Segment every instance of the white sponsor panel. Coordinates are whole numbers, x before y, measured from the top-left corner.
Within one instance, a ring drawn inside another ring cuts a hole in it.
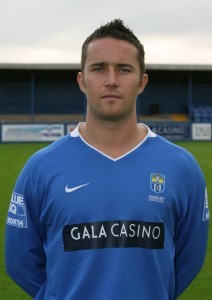
[[[27,218],[26,207],[23,195],[13,192],[12,195],[9,208],[7,219],[7,221],[6,221],[8,225],[17,227],[22,228],[27,228]]]
[[[192,126],[192,140],[211,140],[211,123],[193,123]]]
[[[64,125],[62,124],[3,124],[2,127],[2,141],[5,142],[24,142],[28,141],[32,142],[39,141],[49,142],[54,141],[64,135]]]
[[[205,188],[205,192],[204,203],[203,216],[202,220],[205,221],[209,220],[210,215],[209,211],[208,198],[207,188]]]

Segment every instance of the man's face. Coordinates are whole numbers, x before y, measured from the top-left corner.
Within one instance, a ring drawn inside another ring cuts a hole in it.
[[[95,40],[88,45],[87,54],[84,70],[78,74],[78,82],[81,89],[85,94],[87,98],[87,116],[103,120],[114,121],[129,117],[135,114],[136,110],[136,101],[137,95],[141,93],[147,82],[147,75],[145,74],[141,75],[141,73],[137,56],[137,49],[131,44],[125,41],[111,38],[103,38],[101,39]]]

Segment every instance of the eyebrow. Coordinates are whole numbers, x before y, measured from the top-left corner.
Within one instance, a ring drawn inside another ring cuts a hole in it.
[[[96,67],[102,67],[107,66],[110,64],[106,62],[96,62],[98,63],[94,63],[89,66],[89,68]],[[115,64],[115,66],[120,67],[127,67],[133,69],[134,69],[134,66],[130,64],[126,63],[119,63]]]

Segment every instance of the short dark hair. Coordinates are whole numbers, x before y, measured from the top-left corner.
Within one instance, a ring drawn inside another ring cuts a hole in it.
[[[127,41],[136,47],[138,51],[138,59],[140,67],[141,73],[142,75],[145,71],[145,53],[143,45],[141,44],[139,40],[134,34],[131,29],[130,29],[124,25],[123,21],[119,19],[116,19],[106,24],[101,26],[94,31],[91,35],[87,37],[82,46],[81,61],[81,68],[83,72],[85,64],[85,63],[87,56],[87,50],[88,46],[92,41],[104,38],[110,37],[115,39]]]

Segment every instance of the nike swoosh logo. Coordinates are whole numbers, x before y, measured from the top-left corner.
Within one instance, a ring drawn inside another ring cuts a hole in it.
[[[65,188],[65,192],[67,193],[70,193],[79,189],[88,185],[90,183],[86,183],[86,184],[81,185],[71,188],[68,187],[68,184]]]

